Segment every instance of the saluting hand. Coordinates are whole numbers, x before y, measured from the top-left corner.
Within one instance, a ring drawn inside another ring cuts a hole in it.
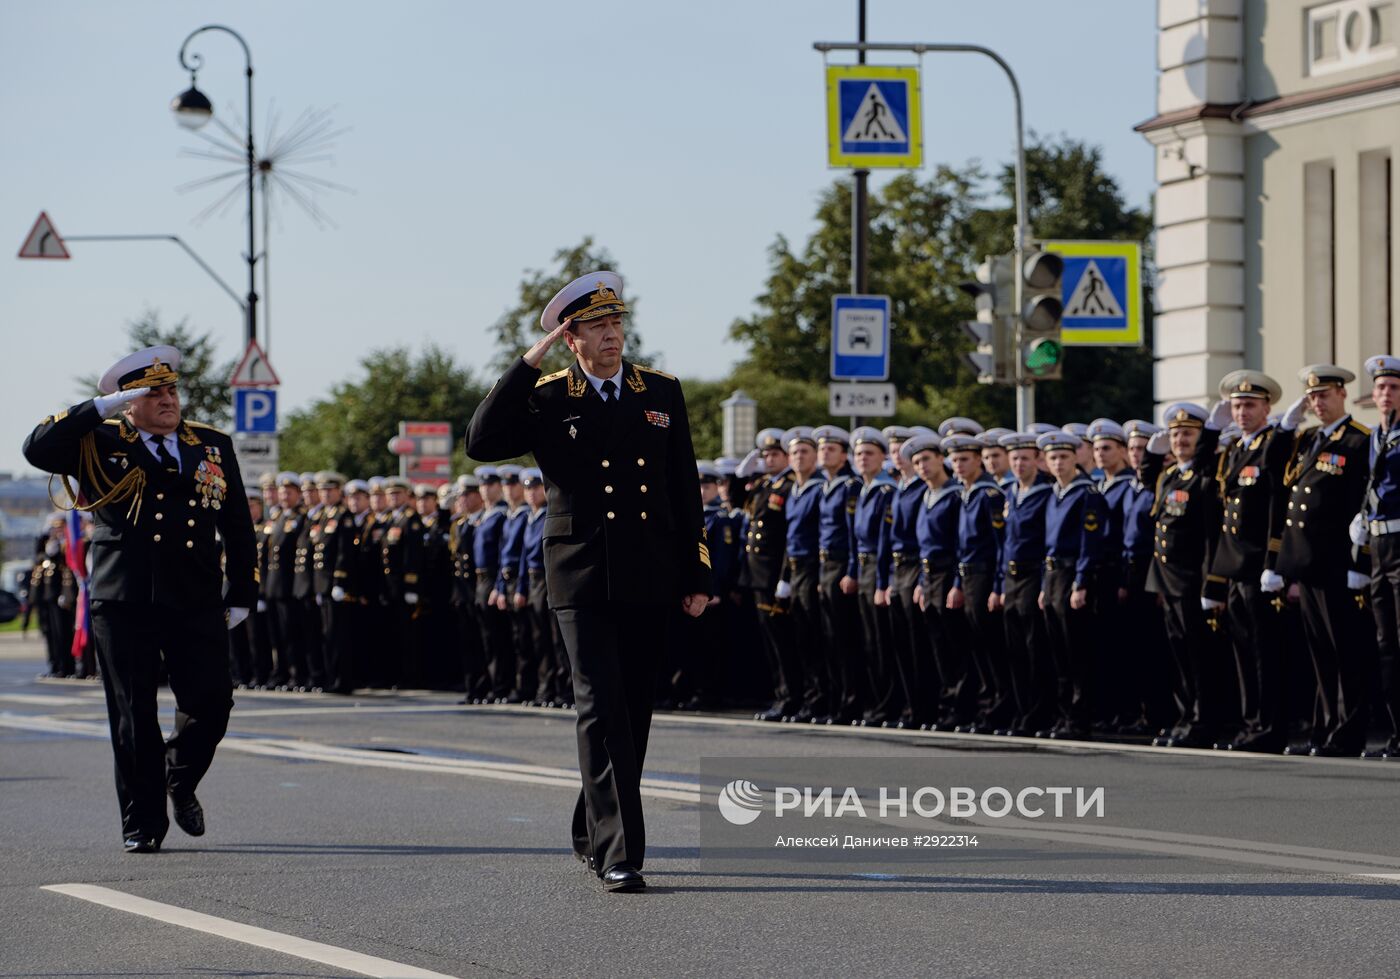
[[[523,356],[523,360],[532,368],[538,368],[547,352],[567,329],[572,324],[572,319],[568,318],[560,325],[534,344]]]
[[[142,387],[134,389],[119,391],[109,395],[103,395],[94,399],[94,405],[103,418],[110,418],[131,402],[148,394],[152,391],[152,387]]]

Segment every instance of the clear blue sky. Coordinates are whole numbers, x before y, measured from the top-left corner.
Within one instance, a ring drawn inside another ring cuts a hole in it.
[[[203,23],[226,23],[243,33],[253,50],[259,139],[272,103],[288,121],[307,108],[330,108],[345,127],[330,163],[305,168],[356,191],[319,198],[339,227],[321,231],[298,209],[284,207],[272,223],[271,359],[282,377],[282,410],[309,402],[355,372],[359,357],[378,345],[440,343],[479,369],[490,361],[489,325],[512,303],[523,270],[546,266],[553,251],[591,234],[612,252],[642,308],[638,326],[668,368],[686,376],[721,377],[741,352],[724,339],[730,321],[749,312],[767,273],[766,250],[778,233],[804,241],[818,193],[838,175],[825,166],[822,61],[812,41],[854,39],[856,0],[506,2],[101,2],[9,3],[0,6],[0,179],[0,317],[8,353],[0,370],[7,409],[0,418],[0,470],[24,470],[19,443],[41,416],[80,399],[74,377],[103,370],[124,348],[123,325],[148,307],[218,335],[229,358],[241,349],[243,330],[237,308],[187,257],[168,244],[74,244],[69,262],[21,261],[12,257],[41,208],[63,234],[178,233],[242,293],[245,287],[243,203],[198,225],[192,220],[217,192],[176,193],[178,185],[231,167],[179,155],[199,141],[177,129],[167,105],[189,83],[176,58],[183,37]],[[1154,113],[1156,5],[1150,0],[977,0],[868,0],[871,41],[981,42],[1000,51],[1021,77],[1028,127],[1098,143],[1131,204],[1146,205],[1152,188],[1152,151],[1130,127]],[[925,154],[928,161],[1003,163],[1013,150],[1010,93],[997,67],[974,55],[931,55],[923,59]],[[198,81],[222,119],[243,111],[242,54],[231,38],[211,33],[197,42],[207,61]],[[871,58],[876,63],[909,63],[912,57]]]

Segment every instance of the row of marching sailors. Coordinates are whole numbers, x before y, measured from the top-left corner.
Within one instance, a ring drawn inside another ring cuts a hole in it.
[[[543,486],[538,471],[507,465],[439,487],[391,477],[348,480],[336,472],[279,473],[248,494],[258,541],[259,601],[246,627],[232,632],[231,657],[235,682],[248,687],[349,693],[357,688],[464,690],[470,700],[538,701],[562,705],[572,701],[567,669],[544,599],[542,545]]]
[[[1371,723],[1367,690],[1380,690],[1374,722],[1391,740],[1376,754],[1395,755],[1394,601],[1381,601],[1400,578],[1400,568],[1365,576],[1358,568],[1374,557],[1347,534],[1365,491],[1370,431],[1345,413],[1345,384],[1355,378],[1335,365],[1315,365],[1300,373],[1308,392],[1276,420],[1268,419],[1280,385],[1256,371],[1237,371],[1225,378],[1214,410],[1181,402],[1166,409],[1164,429],[1143,421],[1097,420],[1080,433],[983,431],[968,419],[949,419],[939,430],[803,428],[764,431],[740,474],[764,467],[746,499],[743,585],[751,589],[773,674],[777,698],[759,719],[885,725],[1079,739],[1100,735],[1151,736],[1161,745],[1360,755]],[[1376,598],[1383,655],[1377,657],[1366,610],[1368,589]],[[1390,526],[1373,504],[1366,526],[1374,533]],[[1388,358],[1374,358],[1368,367],[1383,386]],[[1299,431],[1309,410],[1321,424]],[[1377,498],[1397,495],[1382,481]],[[1295,726],[1305,740],[1288,745]],[[897,475],[883,473],[890,456]]]

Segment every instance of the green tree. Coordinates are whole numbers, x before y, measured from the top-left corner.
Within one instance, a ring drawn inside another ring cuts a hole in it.
[[[189,327],[187,317],[170,327],[162,326],[158,311],[149,309],[126,325],[127,342],[125,350],[113,354],[114,361],[124,355],[149,346],[170,345],[182,352],[179,385],[183,415],[189,419],[217,426],[227,426],[232,416],[231,393],[227,382],[236,366],[236,361],[221,361],[216,358],[215,341],[211,333],[197,333]],[[99,376],[89,375],[75,379],[85,399],[96,393]]]
[[[958,289],[986,256],[1011,250],[1013,208],[986,202],[987,175],[975,164],[957,170],[943,165],[926,178],[909,172],[895,177],[870,196],[869,290],[892,298],[891,377],[901,394],[901,415],[909,403],[917,417],[899,419],[927,423],[957,412],[1004,424],[1012,423],[1014,398],[1011,388],[979,385],[961,358],[973,346],[958,325],[974,315],[971,300]],[[800,250],[780,235],[769,249],[769,276],[755,313],[732,324],[729,335],[748,346],[742,367],[808,386],[807,411],[821,388],[820,406],[802,421],[812,423],[826,417],[824,388],[829,374],[831,296],[850,291],[850,183],[842,178],[821,193],[816,210],[817,227]],[[1070,139],[1048,140],[1033,136],[1026,155],[1030,222],[1038,238],[1144,239],[1151,227],[1150,214],[1126,207],[1115,182],[1103,170],[1100,150]],[[1037,385],[1038,417],[1066,421],[1105,415],[1122,418],[1151,411],[1151,358],[1148,348],[1072,348],[1066,357],[1065,382]],[[1009,201],[1015,171],[1008,165],[996,181]],[[751,390],[760,401],[760,415],[768,408],[765,398]]]
[[[540,316],[550,299],[569,282],[591,271],[600,270],[618,271],[618,265],[606,249],[595,247],[592,237],[587,237],[571,248],[560,248],[553,256],[554,270],[527,269],[519,287],[517,303],[500,317],[492,327],[496,337],[497,354],[493,362],[495,368],[503,371],[541,337]],[[649,364],[636,328],[637,296],[629,290],[623,294],[630,313],[626,318],[626,358],[633,362]],[[569,366],[574,359],[565,343],[557,343],[546,355],[541,368],[546,374]]]
[[[397,435],[400,420],[449,421],[455,442],[454,461],[459,469],[466,464],[460,445],[471,417],[488,388],[442,349],[431,344],[415,357],[406,347],[376,350],[361,359],[362,378],[336,385],[329,396],[289,414],[279,442],[282,466],[296,470],[336,469],[353,478],[398,472],[398,459],[388,450],[388,442]]]

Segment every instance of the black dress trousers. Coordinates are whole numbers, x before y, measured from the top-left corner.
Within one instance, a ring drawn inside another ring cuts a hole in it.
[[[233,703],[224,611],[218,608],[190,610],[134,602],[93,601],[92,621],[101,667],[115,759],[115,778],[125,838],[143,835],[160,841],[169,827],[165,794],[193,792],[212,762],[216,747],[224,735]],[[156,698],[162,659],[176,703],[174,735],[166,742],[158,722]]]
[[[577,717],[576,728],[582,787],[571,823],[574,852],[593,856],[599,873],[619,863],[642,868],[645,850],[645,830],[639,785],[649,736],[658,649],[665,648],[669,608],[660,605],[608,602],[590,606],[555,610],[570,664]]]

